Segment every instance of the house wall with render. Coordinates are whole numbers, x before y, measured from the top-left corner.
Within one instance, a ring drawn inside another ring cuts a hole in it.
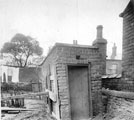
[[[18,67],[6,66],[0,66],[0,76],[1,82],[8,82],[6,83],[15,82],[19,82],[19,68]]]

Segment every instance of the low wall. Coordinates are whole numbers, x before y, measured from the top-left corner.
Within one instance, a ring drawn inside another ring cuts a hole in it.
[[[40,75],[39,77],[40,68],[32,67],[27,67],[25,68],[20,68],[19,71],[19,82],[29,82],[27,83],[32,82],[39,82],[39,79]]]
[[[114,90],[120,90],[120,87],[119,86],[121,78],[102,78],[102,87],[106,89],[109,88],[107,89]]]
[[[103,110],[105,113],[103,117],[104,117],[104,120],[127,120],[125,119],[129,120],[133,120],[134,118],[134,93],[132,92],[124,92],[120,91],[110,90],[103,89],[102,91],[103,97],[103,105],[105,106]]]
[[[114,90],[121,91],[125,91],[134,92],[134,82],[130,81],[120,77],[108,77],[106,78],[102,78],[102,87],[106,89]]]

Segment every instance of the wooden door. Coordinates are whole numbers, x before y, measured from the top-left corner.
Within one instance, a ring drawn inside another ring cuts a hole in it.
[[[89,102],[88,85],[88,67],[86,66],[68,66],[68,72],[69,86],[70,96],[71,112],[71,116],[72,120],[80,120],[84,119],[85,120],[89,118]]]

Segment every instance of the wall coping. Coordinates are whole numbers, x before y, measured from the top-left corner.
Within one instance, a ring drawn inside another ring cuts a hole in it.
[[[108,79],[121,78],[122,76],[122,74],[111,74],[107,75],[104,75],[100,78],[104,79]]]
[[[130,92],[122,91],[111,90],[105,89],[103,87],[102,92],[104,94],[110,96],[122,98],[130,99],[134,99],[134,92]]]
[[[81,45],[77,44],[77,45],[65,43],[55,43],[55,44],[47,55],[43,61],[39,66],[42,66],[45,62],[47,59],[49,55],[51,55],[52,52],[58,47],[72,47],[79,48],[92,49],[98,49],[98,47],[87,45]]]

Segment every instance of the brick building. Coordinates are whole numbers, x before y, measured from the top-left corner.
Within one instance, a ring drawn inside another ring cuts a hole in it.
[[[123,12],[123,13],[119,14],[121,15],[119,16],[123,18],[123,56],[122,61],[123,59],[122,64],[122,73],[123,73],[122,75],[123,79],[122,77],[122,82],[125,83],[123,89],[131,91],[134,91],[134,0],[130,0],[129,4],[127,6]]]
[[[97,37],[92,46],[82,45],[78,45],[76,41],[75,44],[71,44],[57,43],[54,46],[51,50],[42,64],[43,90],[49,92],[49,96],[48,101],[47,99],[50,108],[50,112],[59,120],[69,120],[74,119],[78,120],[81,119],[85,119],[85,120],[89,118],[93,115],[98,115],[101,110],[101,95],[100,91],[101,87],[101,77],[104,73],[105,75],[106,67],[106,51],[107,41],[103,38],[102,34],[102,30],[103,28],[101,25],[97,27]]]

